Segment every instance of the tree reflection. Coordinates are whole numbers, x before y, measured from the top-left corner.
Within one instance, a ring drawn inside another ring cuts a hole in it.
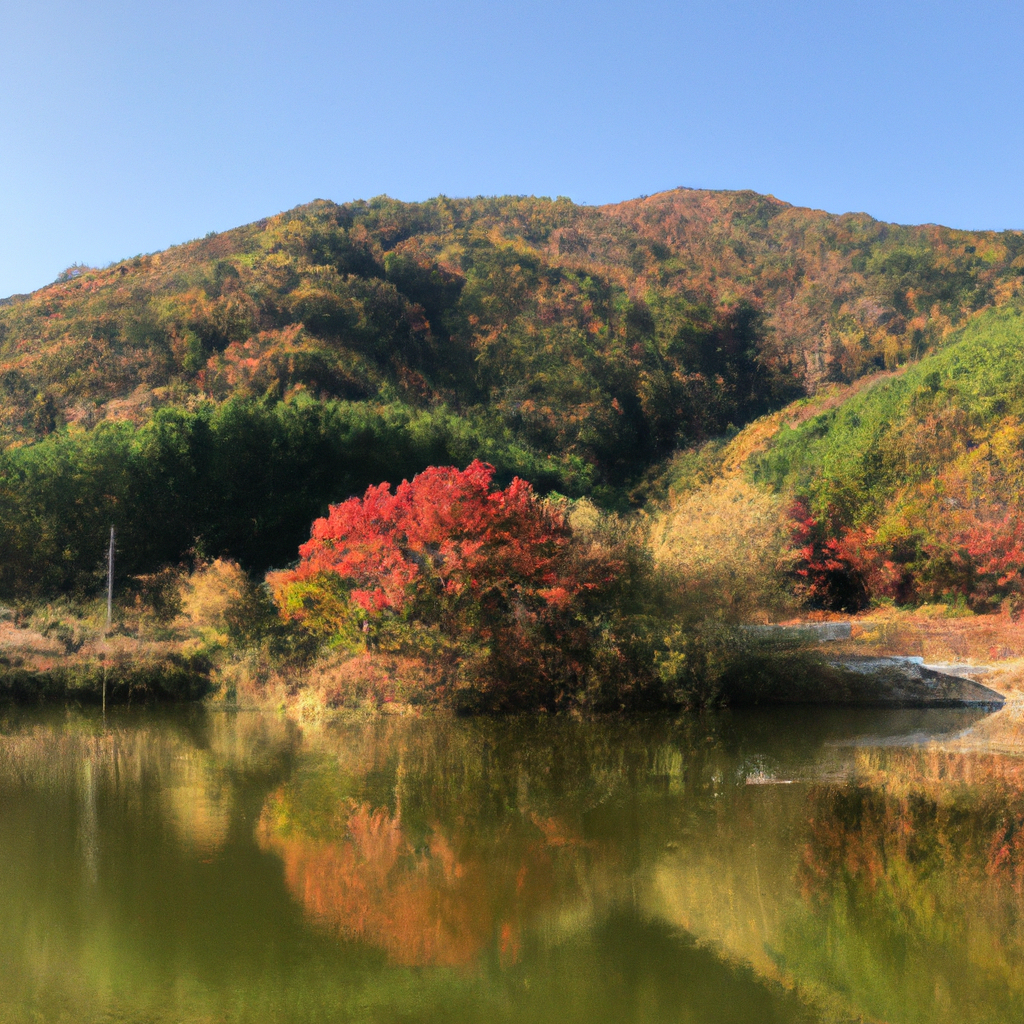
[[[957,1021],[970,1006],[973,1021],[1021,1019],[1024,1009],[1024,929],[1024,765],[1017,758],[925,750],[874,752],[861,758],[862,778],[858,786],[816,786],[808,796],[809,828],[797,876],[808,915],[796,918],[787,932],[788,962],[801,964],[800,975],[815,977],[853,995],[856,1004],[887,1020]]]
[[[612,845],[582,838],[581,817],[610,782],[594,762],[551,776],[560,751],[552,746],[539,764],[521,756],[509,764],[496,748],[504,744],[485,729],[446,729],[435,724],[428,729],[393,727],[335,738],[335,757],[313,756],[268,798],[257,830],[260,846],[281,856],[287,886],[311,920],[342,937],[367,942],[385,951],[393,962],[405,965],[470,966],[488,952],[507,963],[517,960],[524,929],[575,901],[587,902],[617,859]],[[559,813],[550,810],[555,794],[567,800]]]

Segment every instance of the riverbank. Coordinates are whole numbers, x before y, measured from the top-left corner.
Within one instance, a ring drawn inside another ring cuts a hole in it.
[[[123,637],[107,638],[69,651],[64,643],[32,629],[0,623],[0,701],[15,702],[53,701],[83,704],[102,703],[129,703],[133,701],[197,701],[208,697],[215,690],[210,659],[180,643],[144,641]]]
[[[54,616],[20,624],[0,620],[0,702],[96,704],[105,698],[111,705],[145,701],[204,701],[223,706],[274,709],[304,720],[351,714],[409,714],[429,709],[465,711],[469,700],[435,662],[390,651],[326,652],[302,660],[271,656],[265,648],[236,645],[208,607],[203,620],[179,616],[174,627],[157,628],[137,618],[120,624],[119,633],[109,637],[82,621]],[[881,611],[846,620],[849,626],[817,632],[847,638],[814,644],[790,636],[782,641],[746,631],[719,632],[716,650],[691,648],[691,659],[701,654],[718,675],[707,702],[734,705],[815,704],[910,707],[996,704],[1005,697],[1024,696],[1024,625],[1002,615],[949,618],[932,609],[915,612]],[[588,710],[583,704],[563,710]]]
[[[944,673],[975,679],[1007,697],[1024,696],[1024,619],[1015,619],[1007,614],[976,615],[966,614],[954,606],[933,605],[911,610],[880,608],[855,616],[815,616],[813,622],[849,623],[850,637],[823,645],[830,658],[857,657],[909,657],[921,659],[925,665]]]

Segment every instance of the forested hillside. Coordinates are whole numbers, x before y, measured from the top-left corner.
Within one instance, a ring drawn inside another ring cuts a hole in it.
[[[724,590],[723,572],[733,566],[732,588],[755,598],[787,585],[814,607],[853,612],[880,598],[901,604],[950,603],[982,612],[1007,607],[1015,615],[1024,609],[1024,304],[1017,300],[1004,308],[988,311],[952,335],[944,347],[902,370],[866,378],[861,386],[835,387],[755,422],[728,443],[712,442],[675,458],[670,473],[673,495],[656,532],[664,554],[701,571]]]
[[[906,226],[883,223],[861,213],[837,215],[797,207],[750,192],[716,192],[682,189],[600,210],[601,214],[629,227],[661,258],[656,272],[673,290],[721,304],[746,299],[765,311],[776,351],[795,375],[806,381],[811,391],[830,381],[849,382],[867,373],[897,366],[930,350],[967,318],[990,305],[1002,305],[1024,289],[1024,232],[963,232],[936,225]]]
[[[764,410],[799,385],[784,372],[754,307],[697,301],[632,269],[643,241],[610,219],[598,259],[561,256],[566,226],[593,214],[564,202],[501,200],[456,203],[441,199],[418,206],[383,200],[340,207],[321,201],[248,227],[100,271],[75,268],[56,284],[0,310],[4,412],[9,436],[39,436],[68,421],[89,425],[100,415],[139,419],[148,405],[239,398],[285,399],[302,392],[321,398],[447,407],[509,430],[527,447],[585,461],[599,483],[619,486],[684,440],[711,435]],[[613,242],[629,250],[620,258],[607,249]]]
[[[954,342],[908,370],[791,429],[783,429],[768,452],[754,463],[754,477],[776,490],[798,495],[807,507],[808,539],[820,546],[832,539],[836,568],[858,577],[867,597],[889,596],[902,604],[963,598],[980,610],[1008,600],[1015,611],[1024,606],[1024,310],[1018,305],[981,316],[957,335]]]
[[[52,286],[0,306],[0,369],[5,427],[12,433],[43,434],[62,421],[91,423],[98,415],[136,415],[149,403],[197,396],[286,395],[302,388],[318,396],[357,400],[396,398],[417,406],[445,402],[462,409],[486,407],[539,447],[570,449],[620,477],[638,454],[653,457],[678,442],[747,419],[799,383],[815,388],[824,379],[847,380],[923,353],[965,318],[1020,291],[1024,274],[1024,235],[888,225],[857,214],[838,216],[797,208],[758,194],[679,190],[613,207],[595,208],[531,198],[448,200],[406,205],[386,198],[341,206],[319,201],[258,223],[100,270],[72,267]]]
[[[73,266],[48,288],[0,302],[0,514],[4,519],[0,592],[29,594],[90,587],[101,559],[104,524],[114,521],[123,535],[128,569],[141,573],[186,554],[231,555],[256,571],[285,562],[325,507],[383,480],[398,481],[434,464],[492,463],[501,482],[520,474],[537,486],[624,509],[645,499],[650,481],[675,450],[700,447],[805,394],[903,365],[941,347],[948,334],[990,307],[1011,305],[1024,286],[1024,235],[887,225],[858,214],[838,216],[796,208],[764,195],[680,190],[600,209],[534,198],[313,203],[251,225],[101,269]]]

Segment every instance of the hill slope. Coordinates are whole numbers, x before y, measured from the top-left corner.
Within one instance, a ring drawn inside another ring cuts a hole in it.
[[[747,298],[766,311],[776,345],[789,359],[794,371],[805,375],[812,391],[827,380],[850,381],[875,370],[893,367],[934,347],[950,330],[981,309],[1002,304],[1021,292],[1024,275],[1024,232],[963,232],[935,225],[907,226],[884,223],[860,213],[837,215],[797,207],[753,192],[716,192],[682,189],[601,209],[601,215],[629,227],[661,257],[657,271],[674,289],[718,303]]]
[[[577,452],[618,479],[629,474],[628,462],[659,457],[676,444],[751,418],[797,384],[814,390],[826,379],[849,380],[922,354],[967,317],[1020,291],[1024,280],[1024,235],[888,225],[857,214],[838,216],[798,208],[758,194],[680,190],[600,209],[530,198],[449,200],[406,205],[386,198],[340,206],[320,201],[245,227],[97,271],[74,267],[52,286],[0,306],[0,404],[9,435],[42,433],[64,420],[90,423],[98,415],[138,415],[139,407],[171,398],[308,391],[319,396],[365,401],[384,394],[420,406],[443,401],[461,410],[487,406],[532,444]],[[766,314],[762,324],[742,305],[745,301]]]
[[[757,312],[744,306],[712,307],[655,282],[648,285],[606,248],[599,260],[560,257],[558,240],[566,225],[599,214],[564,203],[538,200],[438,201],[415,205],[383,199],[344,207],[319,201],[267,221],[99,271],[73,270],[61,282],[0,309],[0,392],[9,436],[39,436],[66,421],[90,424],[98,415],[139,417],[148,404],[243,396],[284,398],[302,391],[319,397],[448,407],[498,422],[531,448],[579,457],[594,467],[598,480],[617,486],[681,441],[714,434],[765,409],[793,387],[761,329]],[[627,237],[632,247],[641,243],[610,219],[601,244]]]
[[[324,507],[383,479],[397,481],[433,463],[493,462],[504,479],[517,472],[541,487],[619,505],[644,498],[642,482],[678,448],[692,448],[754,420],[806,391],[818,402],[838,403],[834,382],[864,381],[940,349],[949,335],[993,307],[1011,308],[1024,288],[1024,235],[888,225],[859,214],[838,216],[797,208],[755,193],[676,191],[599,209],[534,198],[313,203],[251,225],[98,270],[73,267],[49,288],[0,302],[0,514],[0,592],[40,593],[93,586],[110,521],[124,538],[126,571],[145,573],[188,552],[232,555],[256,571],[283,564]],[[780,492],[794,493],[802,471],[781,440],[757,474]],[[876,522],[878,510],[835,519],[835,530]],[[755,448],[770,443],[762,419],[736,441],[763,435]]]
[[[961,600],[977,610],[989,610],[1007,599],[1014,610],[1024,606],[1024,304],[1019,302],[982,314],[952,336],[945,347],[903,370],[804,400],[750,425],[727,445],[711,444],[674,462],[675,496],[661,526],[662,543],[671,548],[688,542],[691,551],[674,553],[680,559],[717,564],[744,523],[759,515],[756,541],[744,538],[742,556],[749,562],[759,549],[767,573],[789,543],[804,593],[820,606],[853,609],[872,597],[891,598],[900,603]],[[700,533],[700,516],[718,524],[715,536]],[[732,502],[728,523],[721,510]]]

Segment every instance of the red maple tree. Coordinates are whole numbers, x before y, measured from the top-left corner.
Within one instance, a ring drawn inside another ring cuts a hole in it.
[[[795,577],[795,592],[808,606],[832,611],[854,612],[867,605],[868,596],[860,568],[834,523],[836,517],[831,510],[821,519],[815,516],[806,498],[797,498],[789,509],[791,542],[797,555],[793,570]]]
[[[372,641],[380,629],[403,623],[435,631],[450,645],[486,647],[491,671],[501,664],[535,664],[539,652],[557,649],[569,659],[583,641],[577,630],[579,602],[611,579],[615,565],[574,544],[572,534],[559,507],[537,497],[529,483],[517,478],[505,489],[492,490],[494,467],[476,460],[468,468],[432,467],[392,491],[388,482],[368,489],[365,495],[331,507],[329,515],[314,522],[310,541],[301,546],[299,566],[267,577],[282,613],[317,632],[356,642],[361,635]]]

